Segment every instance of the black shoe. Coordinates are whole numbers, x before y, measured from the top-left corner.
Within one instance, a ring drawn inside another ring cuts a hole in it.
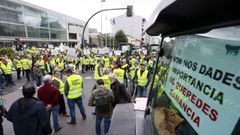
[[[85,117],[84,115],[83,120],[86,120],[86,116]]]
[[[77,124],[76,123],[76,122],[69,121],[66,123],[73,125]]]
[[[92,112],[92,115],[96,115],[96,112]]]
[[[60,127],[54,131],[56,133],[62,129],[62,127]]]

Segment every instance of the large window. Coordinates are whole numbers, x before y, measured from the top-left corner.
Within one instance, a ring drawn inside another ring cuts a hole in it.
[[[25,37],[25,30],[23,25],[16,25],[10,24],[0,23],[0,36],[5,36],[20,37]]]
[[[58,14],[50,11],[48,12],[49,20],[50,28],[59,29],[64,29],[65,31],[66,27],[66,21],[65,16]]]
[[[9,8],[4,7],[0,5],[0,21],[8,22],[19,23],[23,24],[23,21],[21,11]]]
[[[51,35],[51,39],[55,39],[66,40],[67,38],[67,32],[65,31],[53,30],[51,29],[50,31]]]
[[[45,12],[40,10],[35,9],[30,7],[24,6],[23,12],[24,14],[24,23],[31,26],[36,27],[48,27],[48,18]]]
[[[48,29],[39,28],[31,27],[27,27],[28,35],[28,37],[43,38],[49,38],[49,33]]]

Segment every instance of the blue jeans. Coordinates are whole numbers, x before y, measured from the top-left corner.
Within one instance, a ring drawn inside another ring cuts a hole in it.
[[[42,85],[41,84],[41,77],[39,77],[35,79],[37,87],[38,86]]]
[[[128,86],[128,79],[124,79],[124,83],[127,88]]]
[[[100,116],[96,116],[96,128],[95,126],[96,130],[96,134],[99,135],[101,135],[101,123],[103,118],[104,118],[104,132],[105,134],[109,132],[108,131],[110,126],[111,121],[110,118],[102,117]]]
[[[75,109],[75,103],[76,103],[82,115],[83,119],[87,118],[86,117],[85,110],[82,102],[82,98],[80,95],[80,97],[73,99],[67,99],[70,112],[71,120],[71,122],[75,123],[76,122]]]
[[[132,82],[132,87],[131,96],[134,96],[135,85],[135,81],[131,80]]]
[[[53,106],[51,110],[49,112],[49,120],[52,112],[53,122],[54,128],[56,131],[59,127],[58,115],[59,111],[59,105],[54,105],[56,106]]]
[[[139,97],[146,97],[147,93],[147,87],[141,86],[137,86],[138,96]]]
[[[5,74],[5,77],[7,84],[8,87],[10,85],[8,84],[15,85],[13,81],[12,74]]]
[[[4,82],[4,78],[3,75],[0,75],[0,87],[3,88],[3,86],[2,86]]]

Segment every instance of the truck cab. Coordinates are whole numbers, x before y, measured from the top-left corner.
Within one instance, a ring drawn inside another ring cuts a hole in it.
[[[156,63],[154,69],[154,73],[151,80],[151,84],[148,87],[148,97],[144,99],[140,98],[136,98],[136,103],[133,103],[131,107],[132,113],[124,114],[133,117],[131,125],[135,124],[134,128],[126,129],[130,134],[141,135],[222,135],[240,135],[240,90],[240,71],[239,60],[240,56],[239,52],[240,48],[240,9],[237,5],[237,1],[222,1],[214,0],[210,1],[204,0],[163,0],[154,11],[146,31],[151,36],[161,36],[161,42],[158,47]],[[116,126],[115,120],[115,116],[120,114],[113,114],[113,122],[112,127]],[[121,105],[123,111],[130,108],[126,108]],[[124,126],[128,127],[126,122]]]

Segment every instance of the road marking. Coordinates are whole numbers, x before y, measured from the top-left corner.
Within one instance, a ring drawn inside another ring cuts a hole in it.
[[[92,79],[92,77],[90,76],[88,76],[83,79]]]

